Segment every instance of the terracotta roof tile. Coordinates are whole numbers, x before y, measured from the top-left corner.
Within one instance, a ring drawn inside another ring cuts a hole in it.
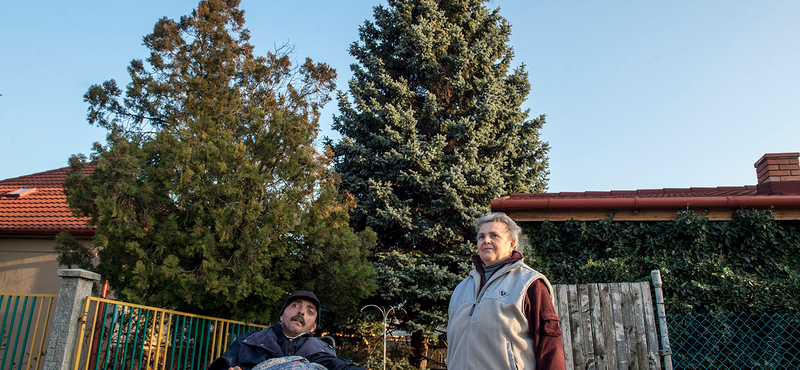
[[[73,215],[66,202],[66,197],[62,190],[63,183],[70,168],[64,168],[27,175],[0,181],[0,234],[29,235],[54,235],[61,231],[66,230],[76,235],[93,235],[94,227],[87,225],[88,218]],[[37,189],[21,197],[5,196],[20,189],[33,189]],[[86,171],[93,171],[94,166],[88,166]]]

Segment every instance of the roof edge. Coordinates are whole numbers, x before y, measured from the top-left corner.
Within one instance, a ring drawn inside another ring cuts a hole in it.
[[[42,228],[14,228],[12,229],[0,229],[0,235],[17,235],[21,236],[30,235],[56,235],[63,231],[67,231],[74,236],[94,236],[96,230],[90,229],[64,229]]]
[[[800,195],[780,196],[774,195],[770,196],[738,196],[716,197],[684,197],[662,198],[636,197],[620,198],[580,199],[543,198],[525,199],[512,199],[509,195],[491,201],[491,208],[493,212],[534,210],[593,209],[675,209],[690,207],[715,208],[725,208],[736,209],[744,207],[767,208],[771,207],[780,208],[800,208]]]

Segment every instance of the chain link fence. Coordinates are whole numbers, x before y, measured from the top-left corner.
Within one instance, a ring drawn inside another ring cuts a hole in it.
[[[668,315],[667,321],[672,350],[673,369],[800,369],[800,313],[771,314],[722,313],[716,314],[690,314]]]

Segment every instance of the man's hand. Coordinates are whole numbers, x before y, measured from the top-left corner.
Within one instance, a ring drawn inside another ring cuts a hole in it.
[[[240,370],[242,369],[238,366],[234,366],[236,367],[231,367],[227,370]]]

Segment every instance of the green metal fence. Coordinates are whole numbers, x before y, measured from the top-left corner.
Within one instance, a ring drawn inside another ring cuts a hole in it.
[[[99,298],[89,297],[87,301],[82,321],[74,370],[125,369],[165,369],[198,370],[205,369],[211,361],[222,354],[227,346],[239,335],[265,326],[195,315]]]
[[[40,369],[44,364],[44,357],[46,350],[48,333],[54,301],[58,295],[29,294],[24,295],[0,293],[0,315],[2,315],[2,323],[0,327],[0,369],[7,370],[15,369],[19,370]]]
[[[719,314],[700,314],[668,315],[667,319],[672,350],[673,369],[800,369],[800,313],[777,314],[721,313]]]

